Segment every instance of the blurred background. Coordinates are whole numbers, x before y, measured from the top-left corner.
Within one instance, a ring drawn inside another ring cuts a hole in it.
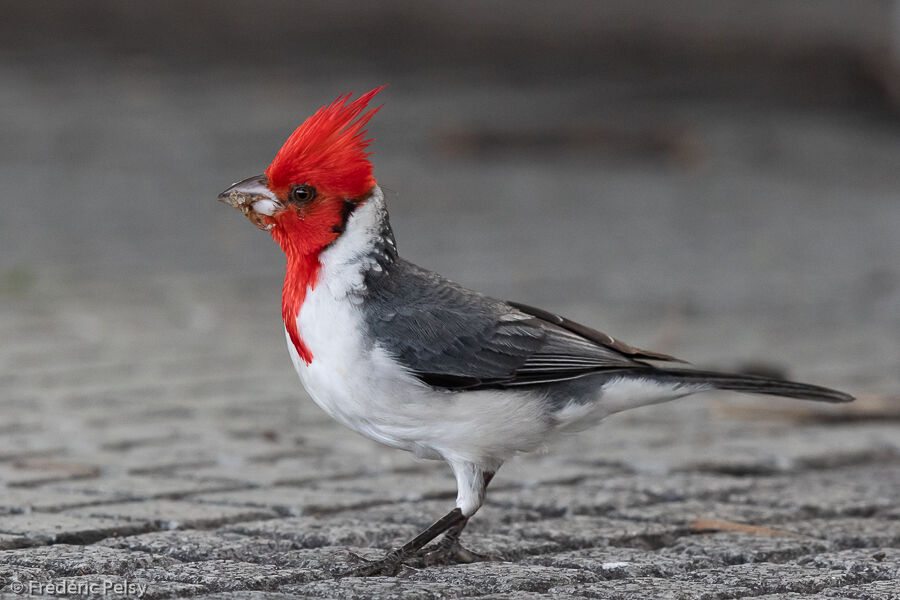
[[[262,171],[289,133],[318,107],[349,91],[359,94],[384,83],[383,108],[371,125],[376,175],[387,191],[400,250],[408,259],[491,294],[561,311],[631,342],[725,368],[763,368],[860,392],[889,392],[900,382],[900,2],[893,0],[688,0],[422,3],[409,1],[312,3],[256,0],[126,2],[0,2],[0,304],[3,308],[6,383],[28,368],[47,369],[57,362],[137,360],[140,347],[199,355],[230,346],[243,362],[277,360],[270,370],[296,386],[282,345],[279,300],[283,260],[275,244],[215,198],[230,183]]]
[[[769,373],[846,390],[860,400],[841,406],[713,393],[613,416],[597,429],[504,465],[472,530],[474,550],[512,557],[582,548],[588,562],[534,555],[531,565],[638,565],[633,573],[670,577],[673,556],[706,592],[732,597],[738,581],[751,593],[819,593],[822,587],[897,577],[900,422],[900,0],[641,0],[296,2],[287,0],[0,1],[0,550],[0,588],[14,580],[8,565],[29,565],[20,579],[90,573],[202,584],[187,591],[151,588],[159,597],[236,589],[270,589],[280,581],[307,581],[346,561],[345,545],[394,547],[445,510],[457,492],[446,467],[377,445],[332,421],[303,393],[287,354],[279,308],[284,258],[269,237],[215,198],[233,182],[262,172],[295,126],[338,95],[388,84],[371,127],[376,175],[386,192],[401,255],[471,287],[564,314],[640,347],[670,353],[704,367]],[[535,570],[506,565],[508,580],[493,571],[459,571],[451,588],[509,595],[509,590],[549,590],[556,578],[534,586]],[[748,523],[803,533],[780,542],[744,535]],[[144,569],[144,551],[199,563]],[[270,554],[275,535],[310,554]],[[89,545],[68,554],[27,546],[60,542]],[[218,556],[257,564],[254,570],[223,570]],[[634,545],[638,554],[593,554],[616,544]],[[740,568],[763,561],[782,563],[779,571]],[[135,552],[114,559],[101,540]],[[824,548],[838,552],[818,563],[810,557]]]

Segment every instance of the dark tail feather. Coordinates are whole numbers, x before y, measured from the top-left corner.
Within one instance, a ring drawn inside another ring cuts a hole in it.
[[[854,396],[835,390],[818,386],[756,376],[681,369],[663,369],[664,372],[675,377],[681,382],[687,383],[708,384],[715,389],[748,393],[769,395],[794,398],[798,399],[840,403],[850,402],[854,400]]]

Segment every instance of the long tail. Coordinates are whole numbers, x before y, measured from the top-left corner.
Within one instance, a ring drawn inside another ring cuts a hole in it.
[[[714,389],[756,394],[760,394],[834,403],[842,403],[854,401],[854,397],[843,392],[819,386],[757,376],[684,369],[661,369],[662,373],[673,377],[680,383],[689,384],[708,385]]]

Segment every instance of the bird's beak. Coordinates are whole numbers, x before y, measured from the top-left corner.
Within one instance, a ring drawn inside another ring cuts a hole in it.
[[[270,230],[275,226],[272,217],[284,209],[284,205],[268,187],[268,181],[266,175],[257,175],[234,184],[217,196],[219,200],[239,210],[258,228],[264,230]]]

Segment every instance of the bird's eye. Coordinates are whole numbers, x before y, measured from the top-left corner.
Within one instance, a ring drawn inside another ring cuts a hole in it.
[[[306,203],[312,200],[315,196],[316,192],[313,187],[304,184],[295,186],[291,189],[290,196],[293,201],[300,203]]]

